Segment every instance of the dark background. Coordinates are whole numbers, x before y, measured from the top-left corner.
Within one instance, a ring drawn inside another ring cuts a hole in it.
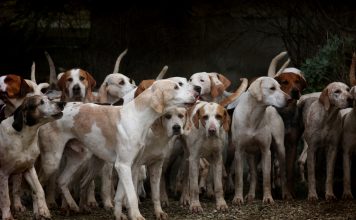
[[[62,0],[41,1],[31,0],[6,0],[0,2],[0,75],[14,73],[29,78],[32,61],[36,62],[37,81],[48,81],[49,68],[43,52],[47,50],[54,60],[57,72],[76,67],[84,69],[91,73],[100,85],[106,75],[112,72],[117,57],[126,47],[129,51],[121,63],[120,71],[138,82],[146,78],[154,78],[165,64],[169,66],[168,76],[189,76],[195,72],[208,71],[218,72],[227,75],[236,85],[239,77],[262,75],[266,75],[270,60],[281,51],[287,50],[292,60],[291,66],[300,67],[306,59],[314,56],[332,34],[345,38],[354,38],[356,31],[356,10],[351,1],[252,1],[246,0],[224,1],[118,1],[112,2],[101,0]],[[351,52],[344,57],[350,57]]]

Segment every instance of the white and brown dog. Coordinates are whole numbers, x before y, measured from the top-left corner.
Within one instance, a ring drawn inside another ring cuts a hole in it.
[[[271,191],[271,152],[270,148],[273,139],[275,143],[281,169],[282,191],[283,198],[288,192],[286,186],[285,163],[284,132],[284,125],[282,119],[274,107],[280,108],[285,107],[291,98],[281,90],[280,85],[275,79],[268,77],[260,77],[254,81],[246,92],[242,94],[234,111],[231,128],[232,130],[232,140],[235,147],[235,195],[232,203],[239,205],[243,203],[243,164],[245,153],[251,154],[248,158],[251,178],[250,189],[246,197],[249,202],[255,198],[255,190],[257,181],[256,166],[254,159],[254,154],[261,153],[262,157],[263,185],[263,203],[273,203]]]
[[[8,181],[11,174],[24,173],[25,178],[34,192],[33,197],[33,202],[34,214],[36,219],[45,218],[50,218],[50,214],[45,201],[44,192],[37,176],[34,164],[40,152],[37,142],[37,136],[38,128],[44,124],[59,119],[62,115],[63,103],[54,103],[49,101],[47,97],[35,95],[25,98],[22,104],[15,110],[14,115],[1,122],[0,127],[0,199],[0,203],[2,214],[2,219],[13,219],[10,210],[10,203]]]
[[[138,201],[133,182],[131,168],[133,162],[144,145],[146,135],[153,122],[173,107],[194,103],[198,94],[194,91],[192,87],[181,87],[179,84],[169,80],[161,80],[154,83],[151,88],[145,91],[130,103],[119,107],[90,104],[71,103],[66,106],[62,119],[44,126],[39,130],[39,142],[43,150],[41,154],[42,169],[47,174],[49,174],[58,168],[64,145],[69,139],[75,138],[81,141],[93,154],[101,159],[115,164],[115,168],[119,176],[119,182],[115,198],[115,215],[118,220],[121,216],[122,212],[122,199],[126,193],[130,210],[130,217],[133,219],[143,219],[138,208]],[[73,201],[69,192],[62,192],[68,202]],[[75,172],[79,167],[71,167],[68,172]],[[49,136],[44,143],[42,139],[45,136]],[[91,117],[86,117],[89,113]]]

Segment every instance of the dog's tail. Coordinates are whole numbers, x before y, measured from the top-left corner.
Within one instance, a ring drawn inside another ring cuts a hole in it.
[[[275,77],[276,72],[276,68],[277,64],[283,57],[287,55],[287,53],[288,52],[284,51],[282,52],[273,58],[270,64],[268,71],[268,77]]]
[[[286,68],[289,64],[290,63],[290,59],[288,59],[282,66],[279,71],[275,74],[275,77],[281,74]]]
[[[35,63],[34,61],[31,67],[31,81],[32,81],[37,84],[35,74]]]
[[[128,50],[129,49],[125,49],[118,57],[116,61],[115,66],[113,72],[113,73],[117,73],[119,72],[119,68],[121,60],[126,54]]]
[[[57,84],[58,80],[57,79],[56,72],[55,68],[54,63],[51,57],[47,51],[44,52],[49,65],[50,71],[50,75],[49,82],[50,86],[52,89],[56,89],[57,88]]]
[[[169,66],[165,65],[159,74],[156,78],[156,80],[158,80],[163,79],[163,78],[165,75],[168,69],[168,67]]]
[[[233,93],[221,101],[219,104],[224,107],[228,105],[234,101],[247,89],[248,85],[248,79],[246,78],[242,78],[240,79],[242,82],[238,89]]]
[[[349,78],[350,76],[350,85],[352,86],[356,86],[356,79],[355,72],[356,58],[356,54],[354,51],[351,64],[350,69]]]

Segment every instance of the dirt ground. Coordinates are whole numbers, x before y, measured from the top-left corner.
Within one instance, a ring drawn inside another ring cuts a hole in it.
[[[240,207],[233,206],[231,203],[231,199],[227,200],[229,207],[229,211],[225,213],[215,211],[215,202],[210,199],[204,198],[200,200],[205,211],[201,214],[194,214],[190,213],[188,207],[182,207],[179,205],[179,201],[173,200],[170,201],[170,206],[164,209],[168,214],[170,219],[186,219],[190,220],[217,219],[351,219],[356,219],[356,200],[350,201],[344,201],[340,200],[333,202],[327,202],[323,200],[313,204],[303,200],[286,201],[276,200],[274,205],[263,205],[261,200],[256,199],[253,203],[247,204]],[[113,213],[100,208],[94,210],[90,213],[67,216],[62,215],[59,210],[53,210],[51,211],[53,219],[72,220],[83,220],[114,219]],[[148,199],[145,199],[140,206],[140,210],[146,219],[155,219],[153,212],[152,202]],[[27,211],[21,214],[17,213],[15,215],[17,219],[22,220],[32,219],[32,211]]]

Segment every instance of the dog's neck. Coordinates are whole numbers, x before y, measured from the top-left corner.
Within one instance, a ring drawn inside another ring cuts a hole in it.
[[[246,92],[244,96],[240,98],[243,98],[247,100],[243,101],[243,103],[245,103],[243,108],[245,109],[243,113],[247,116],[246,117],[242,117],[245,122],[249,127],[254,126],[258,127],[264,120],[264,115],[266,114],[266,110],[268,106],[261,101],[258,101],[250,92]]]
[[[334,124],[339,113],[340,109],[333,105],[332,104],[327,111],[324,106],[324,105],[319,102],[317,103],[321,106],[319,106],[321,110],[320,113],[320,117],[324,119],[323,121],[324,121],[328,124]]]

